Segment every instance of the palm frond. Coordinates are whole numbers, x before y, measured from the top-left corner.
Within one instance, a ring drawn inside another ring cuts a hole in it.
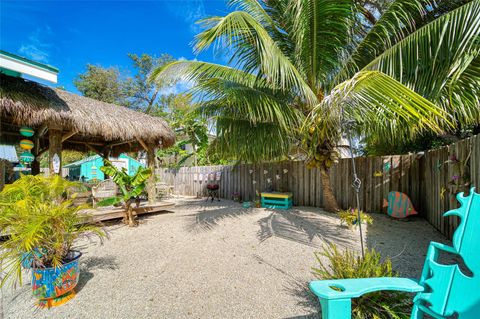
[[[217,117],[217,137],[212,147],[215,152],[223,158],[228,159],[234,159],[242,161],[259,162],[265,160],[271,160],[281,158],[287,154],[291,146],[291,133],[282,129],[277,125],[270,123],[259,123],[254,125],[247,120],[243,120],[235,118],[221,117]]]
[[[295,63],[304,75],[311,88],[319,88],[319,83],[325,81],[326,77],[335,69],[337,68],[340,61],[339,57],[346,46],[350,41],[350,29],[353,22],[354,14],[354,2],[351,0],[297,0],[289,2],[288,14],[294,19],[292,30],[288,30],[292,37],[295,44]]]
[[[455,81],[448,81],[451,79],[460,78],[461,73],[467,69],[469,64],[477,57],[480,51],[479,39],[480,35],[480,0],[474,0],[467,4],[442,16],[414,32],[384,52],[367,65],[363,70],[377,70],[389,75],[431,101],[437,102],[441,99],[446,85],[455,85]]]
[[[221,115],[243,119],[247,119],[254,125],[258,123],[265,122],[275,123],[286,130],[292,127],[296,127],[301,124],[302,114],[289,103],[290,98],[284,94],[275,92],[266,88],[257,87],[255,88],[231,81],[215,78],[200,82],[193,90],[194,94],[200,101],[197,105],[197,111],[207,117]]]
[[[282,51],[271,37],[267,30],[253,17],[245,11],[235,11],[222,18],[215,17],[203,20],[203,22],[208,28],[196,36],[195,51],[200,52],[214,45],[214,50],[216,50],[228,47],[233,53],[231,61],[236,67],[244,70],[248,73],[255,74],[266,79],[269,82],[273,82],[280,90],[293,90],[307,102],[312,105],[316,102],[316,97],[292,62]]]
[[[416,30],[417,26],[421,24],[421,20],[428,14],[427,7],[433,8],[432,0],[396,0],[390,4],[386,11],[369,31],[365,37],[361,39],[360,43],[354,47],[353,51],[345,61],[337,73],[332,85],[336,85],[352,76],[383,52]]]
[[[421,132],[432,131],[439,133],[444,129],[451,127],[451,117],[441,108],[386,74],[376,71],[363,71],[356,74],[353,78],[338,85],[324,101],[331,109],[343,108],[346,116],[355,120],[361,132],[381,136],[385,139],[409,139]],[[325,109],[325,105],[320,105],[313,113],[318,113]]]

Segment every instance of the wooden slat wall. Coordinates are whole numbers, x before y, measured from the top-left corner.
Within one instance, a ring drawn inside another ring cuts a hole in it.
[[[360,196],[361,209],[370,212],[382,212],[383,201],[390,191],[400,191],[407,194],[420,214],[442,233],[450,238],[459,221],[455,218],[443,218],[442,213],[457,207],[457,202],[452,194],[452,187],[449,187],[449,182],[456,173],[456,168],[451,164],[443,164],[454,154],[460,161],[469,157],[467,169],[470,176],[471,185],[480,189],[480,134],[454,144],[420,154],[413,154],[397,156],[368,157],[356,158],[357,174],[362,181]],[[253,200],[256,192],[264,191],[270,184],[274,190],[289,191],[293,193],[294,205],[323,207],[321,177],[318,169],[309,170],[303,161],[251,164],[241,164],[234,166],[185,167],[175,170],[162,168],[155,171],[159,180],[175,187],[175,194],[194,196],[198,194],[205,195],[207,182],[204,176],[217,171],[222,172],[220,184],[220,197],[231,199],[234,192],[238,192],[243,200]],[[351,159],[342,159],[330,171],[332,187],[340,206],[345,209],[355,206],[355,194],[351,187],[352,171]]]

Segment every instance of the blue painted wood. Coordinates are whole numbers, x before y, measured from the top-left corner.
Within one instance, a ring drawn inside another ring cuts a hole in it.
[[[480,317],[480,196],[472,187],[468,196],[461,193],[456,196],[461,206],[457,209],[447,212],[444,216],[459,216],[461,221],[454,234],[453,241],[453,247],[435,242],[430,243],[421,277],[418,283],[411,279],[399,278],[370,278],[314,281],[310,283],[310,289],[319,297],[322,310],[322,319],[349,319],[351,310],[347,305],[354,298],[370,292],[384,290],[395,290],[417,292],[411,315],[411,319],[423,319],[425,314],[435,318],[442,319],[457,314],[459,319],[476,319]],[[464,273],[458,264],[444,265],[438,261],[441,251],[460,255],[470,273]],[[333,287],[339,288],[336,291]]]
[[[288,209],[292,207],[293,203],[292,199],[291,197],[285,198],[268,197],[263,195],[261,197],[261,205],[263,208],[278,209]]]
[[[320,298],[331,299],[357,298],[364,294],[382,290],[390,290],[410,292],[420,292],[424,290],[423,286],[419,285],[418,281],[413,279],[405,278],[377,277],[379,278],[342,279],[336,280],[330,280],[314,281],[309,284],[311,291]]]

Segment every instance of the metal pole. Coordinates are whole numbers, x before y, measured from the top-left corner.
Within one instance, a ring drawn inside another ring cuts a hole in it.
[[[359,228],[362,258],[365,258],[363,238],[362,223],[361,215],[360,206],[359,194],[361,186],[361,180],[357,177],[356,166],[352,148],[352,143],[351,134],[350,134],[352,122],[350,122],[345,125],[346,129],[346,133],[349,144],[349,148],[352,165],[353,174],[352,187],[355,191],[357,208],[357,220]]]

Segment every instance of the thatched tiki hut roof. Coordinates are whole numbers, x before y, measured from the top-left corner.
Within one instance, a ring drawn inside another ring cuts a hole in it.
[[[45,86],[32,81],[0,74],[0,100],[1,132],[0,141],[4,143],[15,144],[20,141],[19,127],[24,125],[32,127],[36,130],[37,154],[49,148],[49,138],[45,132],[49,129],[62,130],[62,148],[83,151],[90,151],[94,150],[101,154],[117,155],[123,152],[143,150],[148,145],[155,147],[167,147],[172,145],[176,139],[174,133],[163,119],[151,116],[117,105],[102,102],[58,89]]]
[[[155,156],[155,148],[171,146],[175,141],[174,133],[163,119],[146,115],[121,106],[102,102],[57,89],[44,86],[35,82],[16,77],[0,74],[0,143],[13,144],[18,144],[22,138],[19,130],[21,126],[28,126],[33,128],[36,134],[32,137],[34,145],[32,152],[35,157],[49,149],[50,173],[61,173],[61,157],[62,149],[67,149],[83,151],[94,151],[105,157],[118,155],[123,152],[147,150],[147,165],[154,170]],[[155,200],[155,179],[152,173],[147,183],[147,191],[150,204]],[[32,173],[36,174],[40,172],[39,162],[35,160],[32,164]]]

